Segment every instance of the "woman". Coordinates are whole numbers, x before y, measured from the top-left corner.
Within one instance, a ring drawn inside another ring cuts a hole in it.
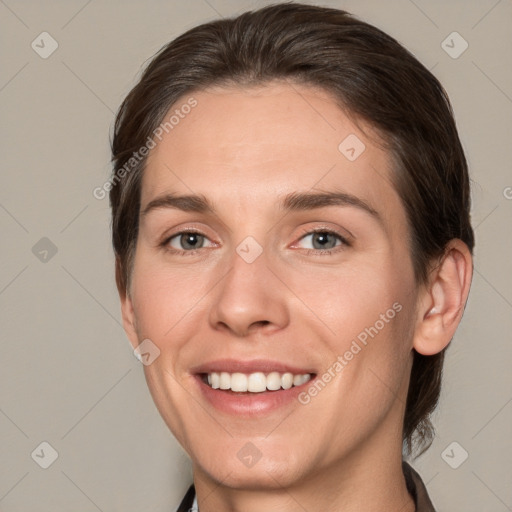
[[[119,109],[112,144],[114,168],[110,189],[117,280],[125,330],[144,367],[147,383],[160,414],[193,461],[194,481],[178,510],[223,511],[434,511],[420,476],[402,458],[427,449],[434,433],[429,418],[438,401],[444,353],[462,317],[471,284],[473,238],[467,165],[446,94],[434,76],[390,36],[340,10],[289,3],[277,5],[196,27],[171,42],[158,53]]]

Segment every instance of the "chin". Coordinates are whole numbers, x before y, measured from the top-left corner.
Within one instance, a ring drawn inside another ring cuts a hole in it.
[[[304,475],[300,469],[308,466],[305,460],[305,454],[303,449],[287,447],[271,442],[264,443],[260,440],[245,439],[231,439],[223,446],[218,446],[209,450],[205,447],[198,453],[189,454],[194,462],[194,471],[198,470],[206,474],[213,480],[224,486],[233,488],[249,490],[278,489],[291,484],[301,479]],[[297,460],[297,455],[301,455],[301,460]]]

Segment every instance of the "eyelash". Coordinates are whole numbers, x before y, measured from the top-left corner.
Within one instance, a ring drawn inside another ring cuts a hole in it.
[[[317,228],[315,229],[305,229],[300,236],[299,241],[303,239],[305,236],[317,233],[320,233],[333,235],[339,239],[341,243],[339,246],[335,246],[334,248],[322,250],[318,249],[305,249],[306,254],[323,255],[330,255],[338,252],[342,250],[347,247],[351,247],[351,243],[343,236],[338,232],[334,230],[325,228]]]
[[[302,240],[305,236],[317,233],[329,234],[337,237],[341,241],[341,245],[337,246],[334,248],[322,250],[318,249],[305,249],[306,254],[325,255],[330,255],[341,250],[345,247],[350,247],[351,243],[343,236],[335,230],[322,228],[319,228],[311,230],[305,229],[302,233],[298,240]],[[169,242],[174,238],[186,234],[195,234],[203,236],[207,238],[204,234],[199,231],[190,229],[188,230],[184,230],[173,234],[165,239],[160,245],[163,248],[173,254],[185,256],[189,256],[194,255],[203,248],[196,249],[187,251],[173,248],[169,248]]]
[[[173,234],[165,239],[160,245],[167,251],[173,254],[184,256],[189,256],[194,255],[203,248],[196,249],[188,251],[172,248],[170,248],[169,243],[173,238],[180,236],[184,234],[195,234],[203,236],[206,238],[208,237],[199,231],[191,229],[187,229]]]

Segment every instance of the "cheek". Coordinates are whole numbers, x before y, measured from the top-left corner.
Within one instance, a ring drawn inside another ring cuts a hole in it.
[[[191,311],[196,311],[207,289],[207,281],[197,274],[184,270],[179,271],[168,269],[158,264],[145,263],[141,257],[140,263],[134,266],[132,293],[135,314],[137,321],[137,329],[140,335],[153,337],[157,340],[172,337],[171,331],[180,323],[184,321]]]
[[[412,341],[413,312],[411,292],[414,288],[413,277],[406,272],[399,273],[391,260],[382,259],[372,262],[366,261],[357,266],[329,273],[315,272],[298,276],[295,285],[303,284],[301,298],[322,322],[315,320],[317,333],[322,331],[323,347],[317,347],[325,352],[324,365],[326,388],[325,399],[332,403],[339,403],[339,411],[351,411],[355,424],[364,424],[372,414],[376,417],[390,406],[396,392],[406,377]]]
[[[159,355],[152,363],[143,367],[146,381],[154,402],[164,420],[174,435],[182,445],[187,446],[186,426],[185,415],[178,413],[190,409],[190,396],[184,389],[179,364],[187,348],[186,343],[194,329],[193,320],[201,304],[200,299],[205,293],[201,284],[202,280],[186,273],[174,271],[157,264],[152,260],[140,256],[134,266],[132,285],[132,295],[138,340],[149,339],[159,348]]]
[[[389,323],[396,323],[397,309],[401,309],[399,305],[393,308],[393,304],[397,303],[403,306],[404,298],[411,286],[407,276],[399,274],[390,258],[377,258],[374,254],[373,258],[361,258],[348,261],[337,268],[310,267],[307,271],[299,271],[289,275],[290,288],[297,291],[297,295],[303,304],[310,310],[309,314],[304,307],[304,317],[315,315],[319,328],[323,324],[333,349],[343,350],[346,343],[360,335],[363,340],[368,329],[374,332],[375,323],[378,331],[389,331]]]

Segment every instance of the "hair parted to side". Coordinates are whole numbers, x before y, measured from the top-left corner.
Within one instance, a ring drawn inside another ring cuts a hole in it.
[[[290,2],[268,6],[256,11],[246,12],[235,18],[218,20],[192,28],[162,48],[147,66],[140,80],[124,100],[117,114],[112,141],[113,176],[117,178],[110,191],[113,245],[116,257],[116,280],[121,293],[128,293],[138,231],[141,180],[146,158],[131,162],[131,170],[120,179],[118,172],[146,142],[163,120],[168,111],[180,98],[211,86],[222,85],[257,85],[279,80],[316,86],[330,93],[347,113],[368,123],[380,134],[394,163],[392,180],[406,211],[410,235],[409,243],[417,284],[426,284],[431,266],[442,257],[450,239],[459,238],[473,251],[474,236],[470,220],[470,186],[467,165],[447,95],[438,80],[410,53],[389,35],[341,10]],[[430,417],[439,400],[444,352],[431,356],[423,356],[415,351],[403,428],[404,447],[409,454],[420,454],[430,446],[434,433]]]

